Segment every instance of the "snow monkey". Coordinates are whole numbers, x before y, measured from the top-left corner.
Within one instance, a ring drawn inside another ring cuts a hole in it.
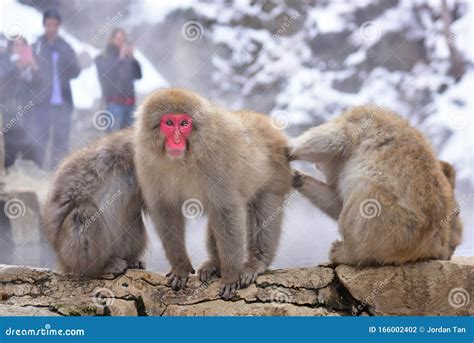
[[[265,271],[274,258],[278,243],[282,224],[281,210],[287,193],[291,190],[292,175],[287,152],[287,140],[280,130],[273,128],[270,118],[262,114],[249,111],[230,112],[210,102],[192,91],[181,89],[169,89],[152,92],[137,111],[138,120],[135,141],[136,150],[135,161],[139,181],[148,212],[157,229],[167,257],[171,265],[171,271],[168,275],[171,287],[176,290],[185,287],[189,274],[195,272],[185,249],[185,217],[190,217],[186,206],[192,204],[195,210],[208,213],[207,242],[209,259],[198,271],[199,280],[206,283],[213,274],[220,276],[224,285],[219,294],[226,299],[232,297],[236,289],[245,287],[255,281],[257,275]]]
[[[294,186],[305,196],[337,221],[342,239],[333,243],[330,253],[330,259],[333,263],[359,266],[392,264],[396,265],[419,260],[434,259],[449,259],[461,241],[462,225],[459,216],[459,207],[454,197],[455,172],[447,162],[438,161],[427,139],[405,120],[388,110],[374,106],[361,106],[350,109],[341,116],[312,129],[290,141],[290,154],[292,158],[314,162],[323,172],[327,179],[327,184],[299,172],[294,176]]]
[[[59,265],[63,272],[75,274],[79,276],[92,276],[107,273],[121,273],[127,268],[144,268],[140,258],[146,246],[147,238],[141,215],[143,203],[135,173],[133,156],[132,129],[126,129],[100,139],[86,147],[71,153],[60,165],[54,175],[51,188],[43,212],[44,221],[42,227],[43,232],[55,251]]]

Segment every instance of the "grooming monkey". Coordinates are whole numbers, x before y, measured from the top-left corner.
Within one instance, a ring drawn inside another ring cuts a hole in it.
[[[60,165],[54,175],[51,188],[43,212],[43,233],[51,244],[56,253],[59,265],[63,272],[75,274],[79,276],[93,276],[108,273],[121,273],[127,268],[144,268],[140,259],[146,246],[147,238],[141,215],[143,203],[135,173],[133,156],[132,129],[126,129],[100,139],[84,148],[71,153]]]
[[[158,231],[167,257],[171,265],[171,271],[168,275],[170,284],[174,290],[185,287],[189,274],[195,272],[185,249],[185,218],[182,212],[183,203],[189,199],[197,199],[208,215],[207,242],[209,260],[198,270],[200,281],[207,282],[213,274],[221,276],[224,284],[220,295],[226,299],[230,298],[236,289],[247,286],[270,265],[275,255],[281,230],[282,216],[277,210],[282,207],[286,194],[290,191],[292,177],[287,155],[287,140],[279,130],[272,128],[271,121],[267,116],[249,111],[231,112],[217,106],[193,92],[181,89],[167,89],[150,94],[138,110],[138,122],[135,139],[137,175],[148,211]],[[273,218],[267,225],[262,224],[269,218]]]
[[[457,245],[461,243],[462,225],[459,216],[459,207],[454,197],[455,172],[449,164],[438,160],[427,139],[405,120],[390,111],[374,106],[360,106],[349,110],[341,116],[310,130],[290,142],[290,154],[292,158],[313,162],[326,176],[327,184],[297,171],[293,185],[315,205],[337,220],[342,240],[334,242],[330,252],[330,259],[333,263],[359,266],[392,264],[396,265],[419,260],[434,259],[449,259]]]

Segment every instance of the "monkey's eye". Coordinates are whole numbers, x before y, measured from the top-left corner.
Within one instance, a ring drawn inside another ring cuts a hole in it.
[[[166,122],[166,125],[169,126],[173,126],[173,121],[170,119],[169,118]]]
[[[182,121],[181,122],[181,126],[186,127],[190,124],[189,123],[188,120],[184,120]]]

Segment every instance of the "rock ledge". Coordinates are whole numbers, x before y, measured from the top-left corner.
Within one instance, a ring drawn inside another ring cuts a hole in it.
[[[457,257],[450,261],[430,261],[398,267],[385,267],[358,269],[343,265],[334,268],[330,265],[313,267],[270,271],[258,278],[256,284],[242,290],[230,301],[223,301],[218,296],[220,284],[217,280],[208,284],[201,284],[195,276],[190,279],[187,289],[175,292],[168,287],[165,276],[144,270],[128,270],[125,274],[116,276],[110,275],[95,279],[76,279],[45,269],[18,266],[0,265],[0,315],[18,316],[29,315],[50,316],[65,315],[159,316],[188,316],[245,315],[324,316],[363,315],[474,315],[474,257]]]

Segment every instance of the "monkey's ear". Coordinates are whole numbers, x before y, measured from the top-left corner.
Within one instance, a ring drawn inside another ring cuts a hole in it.
[[[450,163],[440,160],[439,161],[442,168],[443,172],[454,190],[454,186],[455,188],[456,173],[453,167]]]

